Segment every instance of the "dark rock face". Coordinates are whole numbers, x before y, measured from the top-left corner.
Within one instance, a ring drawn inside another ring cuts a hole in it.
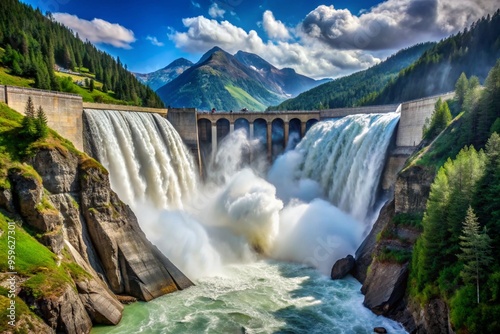
[[[44,188],[53,194],[67,193],[79,191],[78,174],[78,158],[69,152],[62,152],[56,148],[51,150],[41,150],[31,159],[30,163],[34,166],[38,173],[42,178]]]
[[[342,259],[340,259],[336,262],[332,268],[331,273],[331,277],[333,280],[345,278],[344,277],[349,274],[354,267],[356,263],[355,259],[352,255],[348,255],[348,256]]]
[[[9,178],[13,186],[13,190],[14,194],[13,199],[14,206],[18,209],[20,214],[29,225],[42,232],[47,232],[55,230],[60,224],[60,218],[57,212],[49,209],[40,207],[40,204],[44,193],[43,186],[39,180],[33,176],[29,175],[24,175],[20,170],[11,170],[9,173]]]
[[[36,313],[53,329],[58,333],[89,333],[92,327],[92,322],[77,294],[73,287],[68,285],[62,288],[63,292],[59,295],[45,298],[35,299],[29,295],[25,295],[21,290],[20,297],[24,299],[28,305],[34,305]]]
[[[118,324],[122,317],[123,306],[112,293],[107,290],[96,280],[84,280],[76,283],[80,299],[85,307],[86,310],[93,322],[99,324],[114,325]]]
[[[168,267],[173,267],[173,264],[165,265],[166,258],[161,259],[146,238],[140,227],[131,209],[120,201],[115,193],[110,190],[108,177],[98,167],[92,167],[81,171],[82,207],[92,241],[100,258],[112,291],[118,294],[128,294],[147,301],[167,293],[193,285],[188,279],[177,270],[169,273]]]
[[[377,220],[373,226],[369,234],[365,239],[356,252],[356,264],[352,272],[352,274],[356,279],[362,283],[364,283],[366,278],[368,268],[372,262],[372,257],[375,251],[377,244],[377,236],[385,227],[393,217],[395,208],[394,201],[387,202],[382,209]]]
[[[435,176],[435,172],[420,166],[415,166],[400,173],[396,182],[395,189],[395,213],[404,213],[423,212],[425,209],[427,200],[430,190],[430,186]]]
[[[375,313],[379,315],[386,315],[391,311],[397,307],[405,295],[408,275],[408,264],[403,265],[396,263],[382,263],[377,261],[372,263],[370,272],[369,272],[361,290],[365,296],[364,305],[369,308]]]
[[[9,178],[12,188],[3,190],[0,194],[0,207],[22,217],[23,221],[41,233],[38,240],[57,254],[61,254],[63,248],[67,249],[73,258],[90,276],[67,285],[57,296],[46,296],[35,299],[29,292],[21,290],[19,295],[29,305],[34,306],[35,311],[51,329],[43,332],[89,333],[93,323],[113,325],[121,321],[123,306],[114,295],[119,293],[147,301],[167,293],[186,288],[194,284],[147,240],[130,208],[124,204],[110,188],[107,171],[92,159],[61,149],[42,149],[29,160],[37,173],[41,176],[42,182],[38,176],[15,169],[9,170]]]
[[[15,209],[12,197],[12,193],[10,189],[0,189],[0,207],[4,208],[7,212],[11,213],[15,213]]]

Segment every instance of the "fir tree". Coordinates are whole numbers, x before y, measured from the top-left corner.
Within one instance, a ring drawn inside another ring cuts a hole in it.
[[[48,132],[47,118],[45,113],[42,107],[40,106],[39,106],[36,117],[35,122],[37,133],[37,137],[40,138],[45,138],[48,136],[49,130]]]
[[[468,88],[469,84],[468,80],[464,72],[463,71],[456,83],[455,88],[455,98],[458,103],[460,107],[462,107]]]
[[[480,304],[480,279],[484,276],[488,266],[492,262],[491,251],[491,241],[484,227],[482,233],[479,232],[480,227],[476,216],[472,208],[469,206],[465,220],[463,223],[463,230],[460,239],[461,253],[458,257],[464,264],[461,272],[461,276],[465,283],[475,282],[476,286],[477,299],[477,303]]]
[[[32,137],[36,136],[37,131],[35,121],[35,109],[31,96],[29,96],[28,99],[25,109],[25,116],[22,122],[22,133],[30,137]]]

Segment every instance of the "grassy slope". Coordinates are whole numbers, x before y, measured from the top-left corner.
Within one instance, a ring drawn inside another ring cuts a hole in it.
[[[101,82],[95,81],[95,86],[96,88],[92,93],[86,88],[81,87],[75,84],[70,92],[81,96],[84,102],[97,102],[112,104],[127,104],[125,101],[119,100],[114,97],[114,93],[112,91],[105,93],[99,90],[103,85]],[[1,59],[5,50],[0,47],[0,84],[7,85],[25,87],[32,88],[34,83],[34,79],[15,76],[10,74],[10,69],[2,66]],[[81,68],[82,76],[59,72],[55,72],[56,76],[60,78],[71,77],[73,82],[80,81],[95,75],[87,74],[88,70],[84,68]]]
[[[231,85],[226,85],[225,88],[231,95],[232,96],[243,105],[248,106],[247,108],[251,110],[265,110],[266,106],[258,101],[245,91],[242,89],[238,87]]]
[[[25,289],[29,290],[34,297],[50,297],[59,294],[67,284],[74,285],[72,278],[80,278],[89,274],[71,261],[68,255],[63,252],[64,257],[60,261],[57,256],[35,239],[36,235],[20,222],[16,220],[15,225],[16,250],[15,269],[19,275],[27,279],[22,285]],[[52,130],[47,139],[31,143],[22,140],[18,133],[21,126],[22,116],[2,103],[0,103],[0,188],[6,188],[10,186],[6,177],[9,169],[14,168],[19,169],[24,173],[39,178],[35,170],[30,166],[22,163],[22,158],[41,147],[56,147],[60,150],[77,152],[70,142],[66,141]],[[5,232],[0,236],[0,272],[6,272],[10,271],[7,265],[8,245],[7,241],[8,221],[13,221],[0,210],[0,229]],[[0,307],[8,301],[5,297],[8,292],[4,289],[0,289]],[[18,297],[19,312],[31,312]],[[5,329],[3,320],[0,324],[0,333]],[[3,319],[4,308],[2,306],[0,313]]]

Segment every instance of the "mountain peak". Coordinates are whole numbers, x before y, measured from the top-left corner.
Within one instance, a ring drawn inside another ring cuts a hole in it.
[[[218,52],[222,52],[226,54],[227,54],[227,52],[219,47],[217,46],[214,47],[206,52],[200,59],[197,63],[198,64],[200,64],[204,62],[211,57],[214,53]]]
[[[193,64],[191,61],[185,58],[178,58],[165,67],[165,69],[167,68],[183,66],[192,66]]]

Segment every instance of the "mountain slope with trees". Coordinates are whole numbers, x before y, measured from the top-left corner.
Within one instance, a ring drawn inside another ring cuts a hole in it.
[[[105,93],[112,92],[113,97],[126,103],[154,107],[164,106],[153,90],[139,82],[120,61],[99,50],[92,43],[82,41],[67,28],[55,21],[49,12],[46,17],[39,11],[16,0],[2,0],[2,6],[0,6],[0,47],[5,49],[1,61],[3,65],[7,67],[12,75],[34,79],[33,87],[58,91],[65,91],[65,85],[55,72],[57,66],[71,72],[82,72],[91,79],[101,82],[100,90]]]
[[[455,35],[443,40],[424,53],[415,63],[405,69],[382,90],[378,93],[366,96],[363,103],[372,105],[397,103],[402,101],[415,99],[436,94],[452,91],[455,83],[463,71],[468,76],[477,76],[482,83],[485,79],[489,70],[494,66],[496,61],[500,56],[500,8],[491,16],[484,17],[476,22],[469,28]]]
[[[370,272],[363,288],[367,296],[373,299],[373,292],[381,286],[369,284],[375,282],[387,282],[394,278],[394,270],[403,269],[398,285],[400,302],[393,300],[384,305],[382,313],[404,323],[409,332],[424,333],[498,333],[500,329],[500,259],[497,255],[500,247],[500,135],[500,59],[489,73],[482,89],[477,83],[479,78],[462,75],[456,84],[454,101],[439,101],[429,124],[439,125],[429,127],[419,151],[412,156],[398,178],[392,212],[387,214],[377,236],[377,249],[373,252]],[[454,120],[449,121],[448,104],[452,105]],[[369,307],[379,307],[374,302]]]
[[[358,105],[362,103],[362,98],[380,90],[403,69],[410,65],[415,61],[428,49],[433,46],[433,43],[423,43],[400,51],[379,64],[372,67],[366,70],[349,75],[321,85],[303,93],[295,98],[287,100],[277,106],[269,107],[270,110],[312,110],[333,108],[350,107]]]

